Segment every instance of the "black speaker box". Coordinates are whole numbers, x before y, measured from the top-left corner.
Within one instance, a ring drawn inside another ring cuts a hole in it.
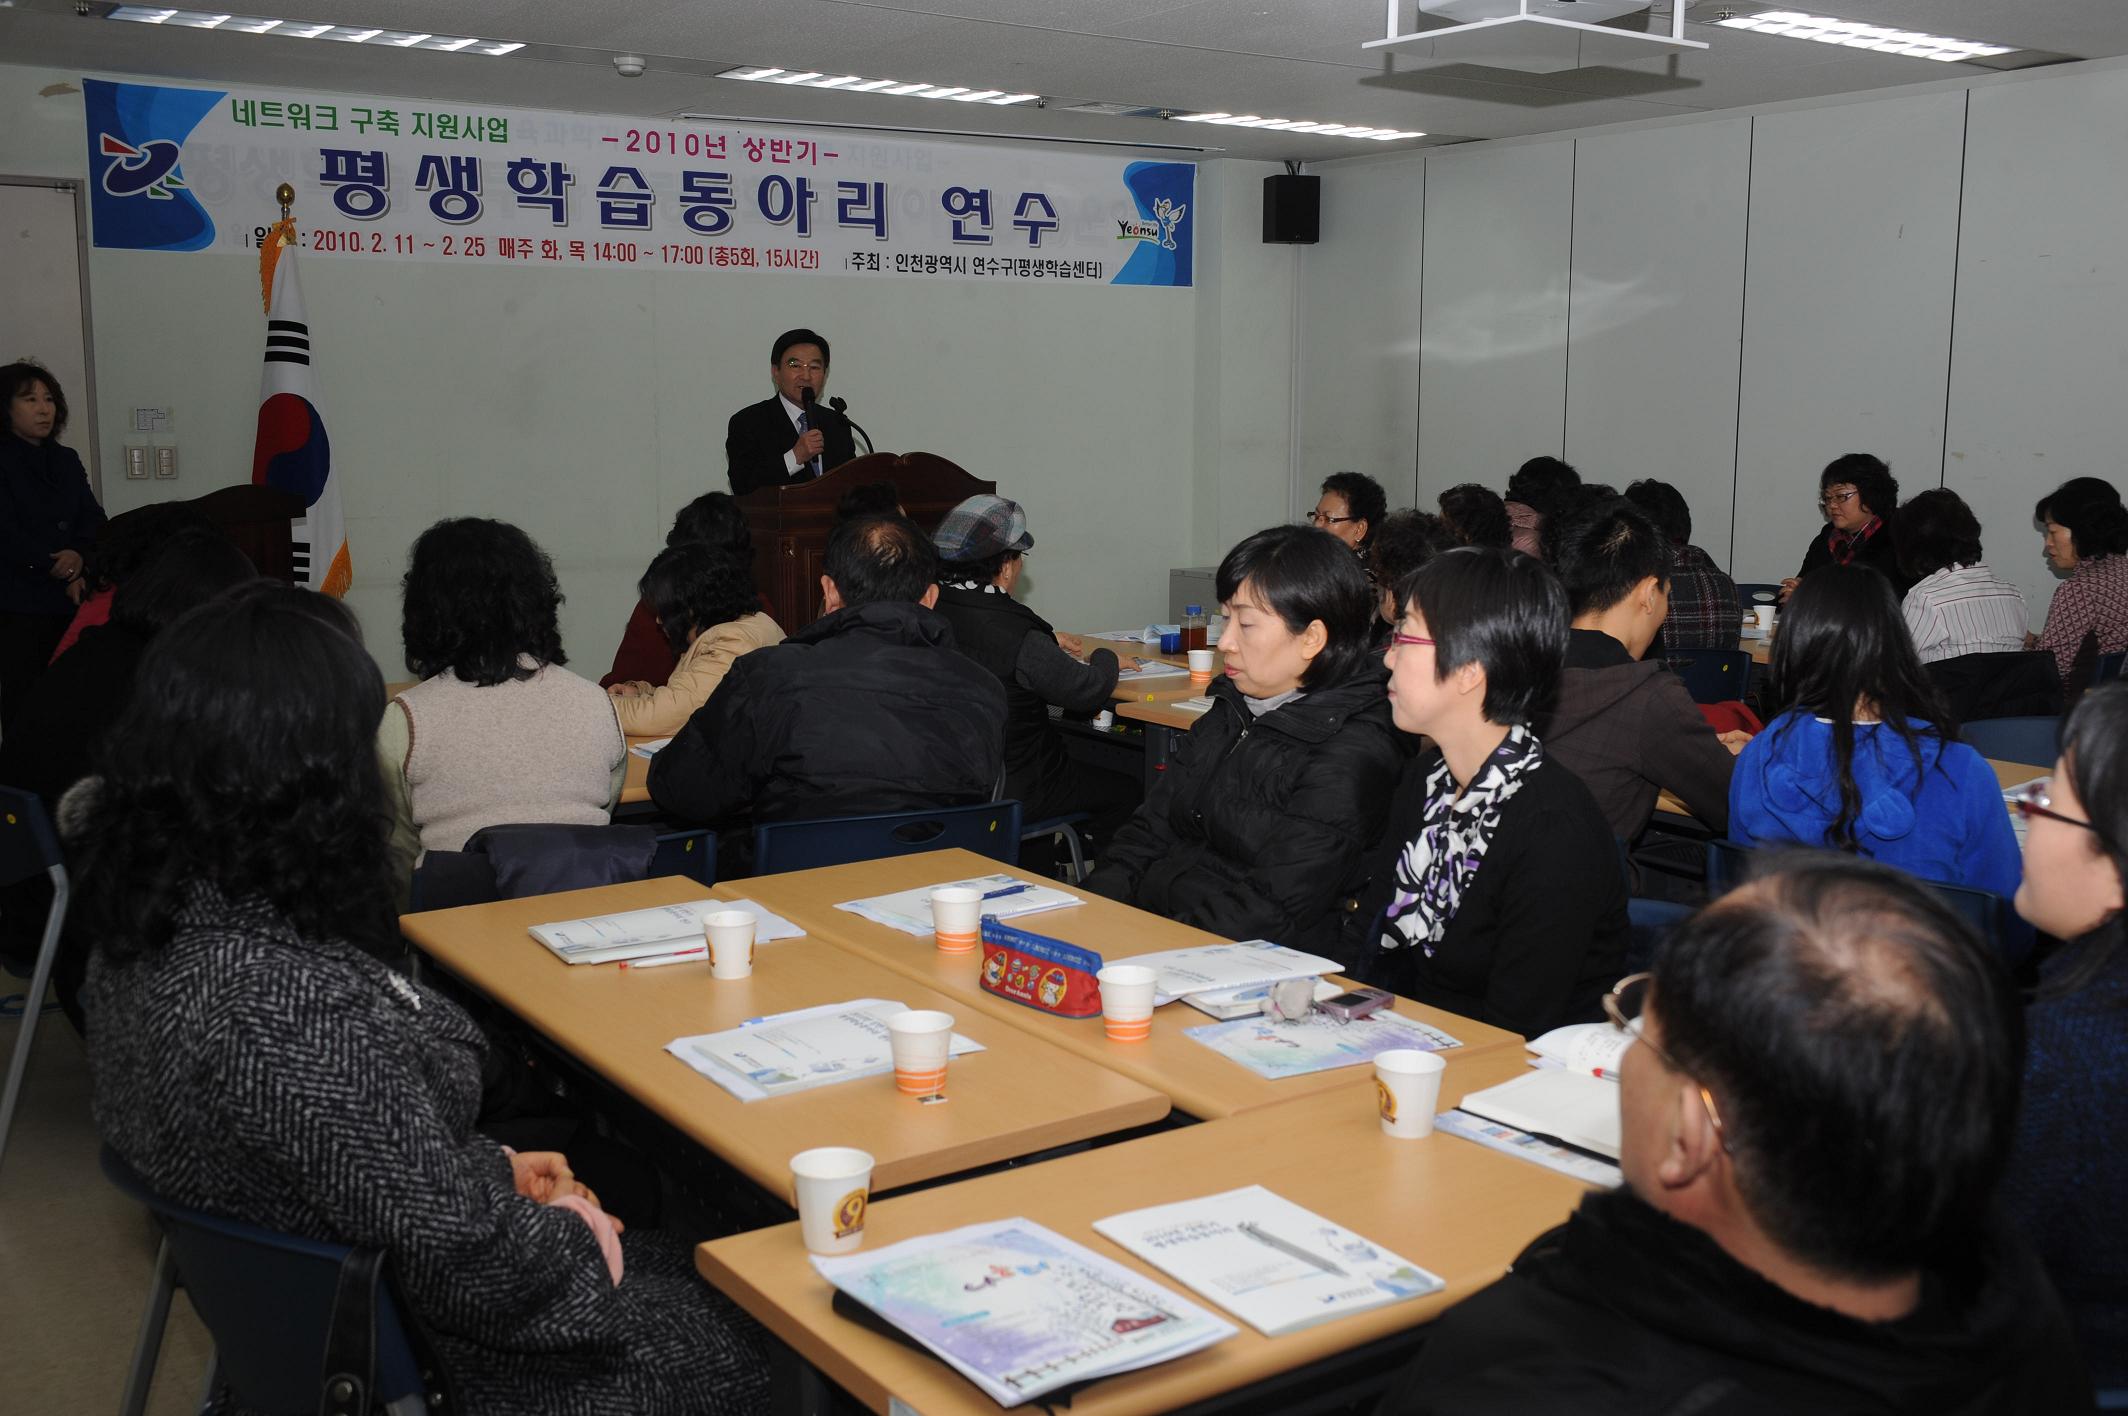
[[[1263,243],[1315,244],[1320,238],[1320,176],[1282,174],[1265,177],[1263,185]]]

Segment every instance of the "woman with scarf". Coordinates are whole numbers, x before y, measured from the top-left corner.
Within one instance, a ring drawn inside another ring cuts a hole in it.
[[[1898,600],[1912,587],[1914,580],[1901,569],[1891,521],[1898,504],[1898,485],[1885,462],[1869,453],[1849,453],[1832,460],[1821,472],[1818,508],[1827,525],[1813,537],[1796,576],[1782,581],[1781,599],[1785,601],[1803,577],[1825,565],[1863,564],[1877,570],[1891,582]]]
[[[1387,653],[1391,709],[1397,728],[1431,738],[1436,749],[1410,763],[1392,801],[1390,821],[1344,943],[1353,974],[1408,997],[1531,1036],[1569,1022],[1598,1019],[1602,993],[1625,967],[1626,893],[1616,847],[1602,813],[1582,781],[1548,758],[1530,724],[1559,684],[1568,636],[1567,598],[1557,580],[1534,558],[1508,549],[1464,547],[1436,556],[1399,586],[1402,616]]]

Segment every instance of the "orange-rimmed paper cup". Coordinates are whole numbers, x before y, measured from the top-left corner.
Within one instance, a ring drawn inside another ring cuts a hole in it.
[[[971,953],[979,943],[982,891],[967,887],[942,887],[931,892],[930,901],[937,947],[942,953]]]
[[[897,1089],[907,1095],[929,1096],[942,1092],[948,1064],[954,1019],[951,1014],[936,1010],[910,1010],[888,1017],[886,1024],[889,1034]]]
[[[1152,969],[1141,965],[1116,964],[1103,967],[1097,975],[1102,997],[1104,1024],[1108,1038],[1119,1043],[1145,1041],[1151,1030],[1156,976]]]

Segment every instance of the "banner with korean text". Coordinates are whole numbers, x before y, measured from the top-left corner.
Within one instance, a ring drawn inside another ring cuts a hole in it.
[[[1039,149],[920,141],[863,132],[617,118],[303,92],[182,88],[84,79],[93,235],[97,247],[185,252],[253,250],[277,210],[271,197],[281,181],[293,185],[300,246],[309,255],[376,262],[475,261],[549,269],[692,269],[711,279],[766,271],[826,275],[1187,287],[1192,285],[1195,165]]]

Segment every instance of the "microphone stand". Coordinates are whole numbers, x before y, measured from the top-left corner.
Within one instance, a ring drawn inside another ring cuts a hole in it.
[[[867,455],[873,453],[876,449],[868,433],[847,414],[847,401],[838,396],[829,400],[829,406],[857,435],[862,436],[866,444],[865,451]]]

